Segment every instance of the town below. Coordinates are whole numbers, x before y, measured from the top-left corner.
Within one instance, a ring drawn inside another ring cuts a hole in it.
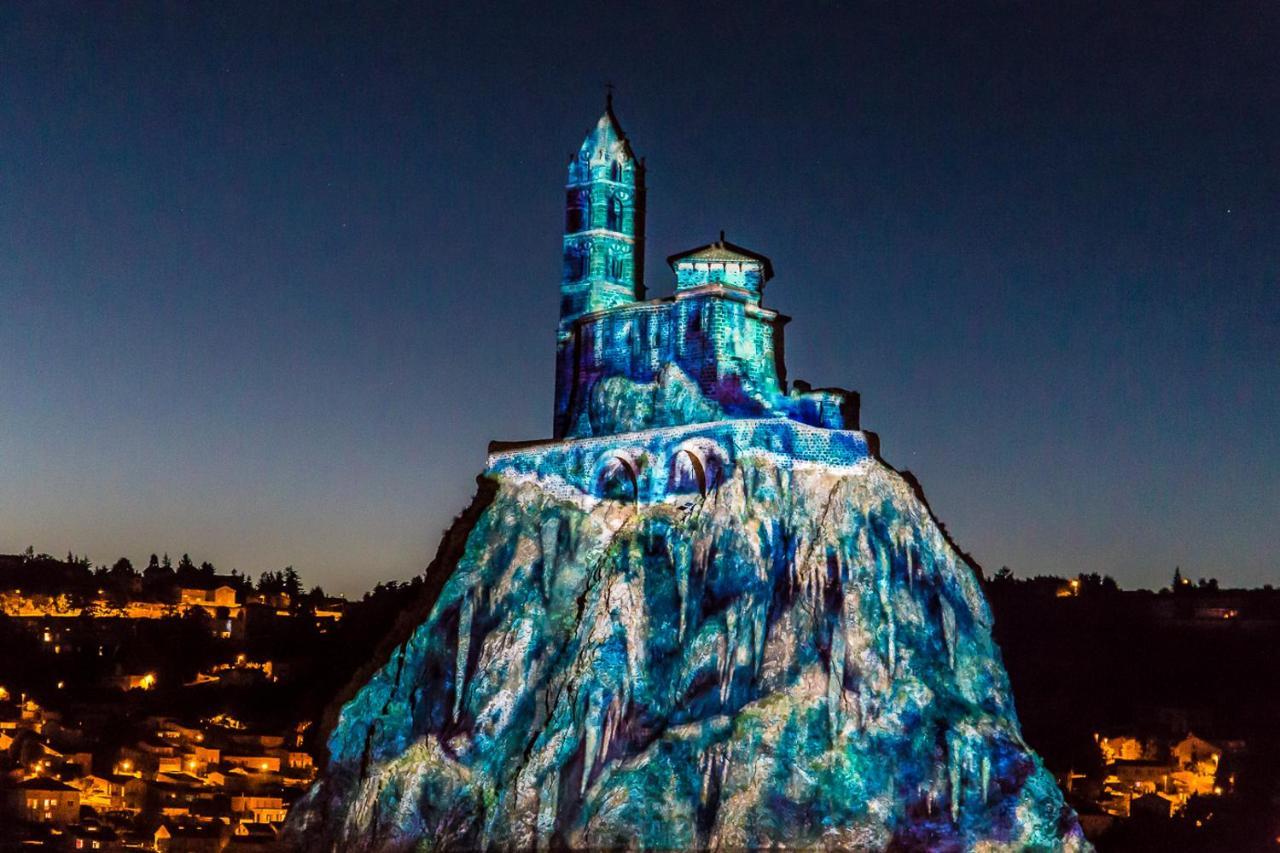
[[[231,851],[280,849],[279,831],[291,804],[307,790],[323,760],[332,706],[377,652],[388,627],[423,598],[424,581],[380,584],[359,600],[346,601],[306,587],[291,569],[250,578],[182,558],[175,567],[159,557],[140,572],[124,561],[94,569],[86,560],[27,554],[0,557],[0,776],[0,849]],[[1089,838],[1103,850],[1149,849],[1156,841],[1174,849],[1250,849],[1279,842],[1280,738],[1267,712],[1280,702],[1280,663],[1263,673],[1250,650],[1280,641],[1280,591],[1228,590],[1176,576],[1160,591],[1124,590],[1098,576],[1020,578],[1003,569],[983,580],[1026,738],[1054,774]]]

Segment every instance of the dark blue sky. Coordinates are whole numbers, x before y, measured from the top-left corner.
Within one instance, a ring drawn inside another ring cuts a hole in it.
[[[787,334],[790,377],[857,388],[889,462],[914,471],[957,541],[991,571],[1112,573],[1123,585],[1162,585],[1175,567],[1235,584],[1280,583],[1280,4],[1085,3],[721,5],[561,4],[540,8],[287,4],[6,4],[0,20],[0,551],[86,552],[97,562],[167,550],[255,574],[289,564],[332,591],[358,592],[380,579],[406,578],[430,561],[441,530],[472,494],[487,441],[549,435],[565,161],[602,108],[602,82],[615,81],[617,114],[649,168],[649,287],[658,296],[672,287],[661,258],[727,231],[730,239],[772,256],[777,273],[765,302],[795,318]]]

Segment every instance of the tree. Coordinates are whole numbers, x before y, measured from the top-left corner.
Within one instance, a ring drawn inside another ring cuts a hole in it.
[[[300,577],[292,566],[287,566],[283,573],[282,590],[295,600],[300,596],[302,587]]]
[[[242,596],[252,592],[254,588],[252,580],[234,568],[230,571],[229,578],[229,582],[237,591]]]
[[[167,560],[162,564],[154,552],[150,557],[147,567],[143,570],[143,587],[146,593],[155,600],[164,600],[172,591],[172,587],[176,575]]]
[[[143,572],[143,579],[150,583],[158,583],[172,581],[174,574],[172,567],[167,564],[162,564],[158,559],[156,555],[152,554],[146,567]]]
[[[186,583],[194,581],[198,579],[198,572],[188,553],[184,553],[179,561],[176,572],[177,579],[181,583]]]

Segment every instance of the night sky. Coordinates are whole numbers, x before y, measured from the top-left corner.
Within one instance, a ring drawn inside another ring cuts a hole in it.
[[[253,574],[293,564],[307,582],[350,593],[419,572],[433,556],[441,530],[472,495],[488,441],[550,435],[565,162],[603,108],[605,81],[616,83],[615,110],[648,170],[648,278],[651,296],[672,291],[664,256],[726,235],[774,260],[765,303],[795,318],[787,330],[788,376],[861,391],[863,427],[880,433],[885,459],[916,474],[956,541],[992,573],[1110,573],[1123,585],[1164,586],[1174,569],[1232,584],[1280,583],[1280,3],[1031,3],[731,5],[681,10],[677,4],[557,4],[554,8],[356,4],[5,4],[0,15],[0,551],[86,552],[96,563],[166,551]]]

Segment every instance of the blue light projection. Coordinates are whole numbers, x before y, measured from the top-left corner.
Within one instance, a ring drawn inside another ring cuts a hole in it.
[[[638,259],[643,236],[643,172],[609,109],[570,163],[553,440],[491,446],[480,495],[447,536],[426,614],[337,713],[324,775],[290,816],[291,838],[306,849],[388,850],[511,847],[697,848],[819,844],[860,849],[1087,849],[1076,820],[1038,758],[1022,740],[987,608],[974,575],[908,482],[876,457],[873,437],[858,430],[856,393],[787,385],[779,368],[781,316],[760,304],[773,271],[768,259],[723,240],[669,258],[677,286],[671,298],[641,300]]]

